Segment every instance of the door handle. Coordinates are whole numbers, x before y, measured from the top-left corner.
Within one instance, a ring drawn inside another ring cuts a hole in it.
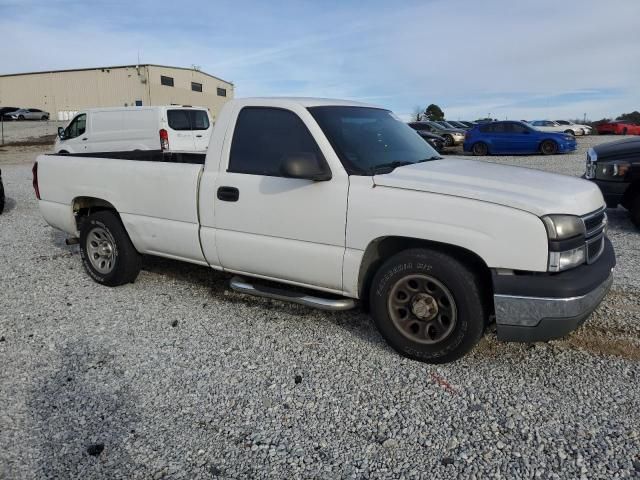
[[[202,135],[196,135],[197,138],[202,138]]]
[[[234,202],[238,201],[239,197],[239,191],[236,187],[220,186],[217,191],[217,198],[222,201]]]
[[[83,140],[84,141],[85,141],[89,138],[85,137],[81,139]]]

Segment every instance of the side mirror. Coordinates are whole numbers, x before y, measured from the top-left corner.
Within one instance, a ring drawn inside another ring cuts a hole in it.
[[[58,136],[60,139],[64,139],[64,128],[62,127],[58,127]]]
[[[306,152],[297,152],[285,156],[281,165],[281,174],[285,177],[290,178],[305,179],[315,181],[329,181],[332,177],[331,173],[323,159],[314,153]]]

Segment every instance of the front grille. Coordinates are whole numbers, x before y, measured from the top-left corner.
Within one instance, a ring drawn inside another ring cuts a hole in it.
[[[601,234],[600,236],[587,242],[587,263],[590,264],[595,262],[599,258],[602,253],[604,249],[604,234]]]
[[[602,209],[583,216],[582,219],[585,225],[586,235],[585,234],[587,250],[587,263],[594,263],[601,255],[604,249],[605,235],[605,231],[607,223],[607,216],[604,207]]]
[[[587,237],[591,236],[595,233],[602,230],[606,224],[606,214],[603,209],[600,211],[583,217],[583,222],[584,220]]]

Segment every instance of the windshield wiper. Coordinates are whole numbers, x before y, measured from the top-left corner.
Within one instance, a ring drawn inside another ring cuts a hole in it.
[[[403,166],[411,165],[425,162],[429,161],[442,159],[444,157],[436,156],[430,157],[413,162],[407,161],[396,161],[375,165],[370,168],[370,174],[372,175],[392,172],[396,168]]]
[[[394,169],[399,167],[413,164],[415,162],[403,161],[395,161],[371,166],[370,171],[371,175],[383,173],[391,173]]]

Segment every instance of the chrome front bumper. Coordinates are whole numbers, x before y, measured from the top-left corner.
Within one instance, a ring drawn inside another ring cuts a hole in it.
[[[494,300],[498,338],[502,340],[530,342],[535,341],[543,341],[563,336],[579,327],[597,307],[609,291],[613,281],[613,272],[609,277],[597,287],[584,295],[565,298],[539,297],[531,297],[496,294]]]

